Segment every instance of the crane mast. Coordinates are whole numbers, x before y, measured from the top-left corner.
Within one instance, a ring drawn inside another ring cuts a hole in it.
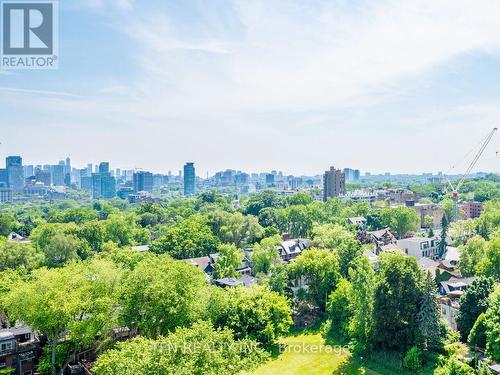
[[[453,221],[458,221],[458,206],[459,190],[463,184],[465,180],[472,170],[477,163],[495,133],[498,129],[495,127],[487,136],[481,146],[477,153],[462,176],[458,182],[454,187],[450,181],[449,184],[452,188],[453,214]]]

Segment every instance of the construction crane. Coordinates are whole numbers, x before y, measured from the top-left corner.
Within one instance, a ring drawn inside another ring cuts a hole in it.
[[[482,143],[477,153],[471,162],[466,170],[455,185],[452,184],[450,180],[447,179],[447,181],[452,190],[453,212],[453,221],[458,221],[458,206],[459,190],[462,186],[465,180],[468,176],[480,158],[495,133],[498,129],[496,127],[491,131],[490,131]]]

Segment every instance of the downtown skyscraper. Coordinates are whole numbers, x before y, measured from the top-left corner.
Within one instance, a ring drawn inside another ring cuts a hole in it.
[[[189,162],[184,165],[184,195],[187,196],[191,196],[195,195],[196,191],[195,182],[196,177],[195,176],[195,169],[194,164],[193,162]]]

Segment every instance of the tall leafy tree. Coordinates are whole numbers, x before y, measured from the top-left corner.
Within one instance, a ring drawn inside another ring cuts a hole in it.
[[[489,305],[489,296],[493,290],[495,282],[492,278],[484,277],[478,277],[469,284],[465,292],[460,299],[460,309],[457,318],[457,327],[461,334],[462,340],[466,341],[473,326],[480,314],[486,312]]]
[[[496,361],[500,361],[500,285],[497,284],[494,292],[490,295],[489,307],[485,315],[486,337],[486,354]]]
[[[353,260],[362,254],[362,247],[360,242],[355,239],[354,234],[350,232],[343,227],[337,224],[323,224],[325,225],[320,225],[314,228],[313,233],[313,240],[316,246],[327,248],[338,252],[340,267],[340,272],[343,277],[347,277],[349,268]]]
[[[97,375],[119,374],[124,375],[151,374],[204,375],[230,375],[239,373],[245,370],[251,370],[268,358],[268,354],[253,341],[249,340],[235,340],[230,329],[216,329],[208,322],[199,322],[188,328],[180,328],[167,336],[159,338],[155,340],[139,337],[117,344],[116,348],[108,351],[99,357],[92,370]]]
[[[277,235],[275,236],[263,239],[260,243],[253,246],[251,257],[252,267],[254,274],[262,273],[267,274],[271,271],[272,267],[280,262],[280,257],[278,249],[278,245],[282,242],[282,238]]]
[[[410,208],[406,207],[399,207],[395,208],[386,208],[382,210],[381,216],[381,220],[384,225],[388,226],[396,232],[398,238],[403,238],[408,232],[417,230],[416,229],[419,221],[418,216],[414,210]]]
[[[441,258],[446,251],[446,245],[447,247],[446,241],[449,222],[447,218],[447,215],[443,215],[441,222],[441,231],[440,238],[438,246],[439,257]]]
[[[460,271],[463,276],[471,276],[476,274],[478,264],[483,259],[486,246],[486,241],[480,236],[475,236],[469,239],[465,245],[459,247],[459,267]]]
[[[204,256],[215,252],[220,242],[218,238],[214,236],[204,217],[200,215],[195,215],[183,220],[177,225],[167,228],[164,235],[152,243],[151,247],[151,251],[158,254],[167,253],[177,259],[183,259]]]
[[[215,262],[215,275],[217,278],[234,277],[238,276],[236,269],[242,264],[243,258],[243,252],[237,248],[234,244],[221,244],[218,248],[218,257]]]
[[[120,302],[122,306],[121,317],[124,323],[131,328],[138,328],[145,336],[154,337],[158,334],[165,334],[173,330],[177,327],[189,325],[199,318],[203,306],[199,303],[202,298],[206,285],[206,281],[203,272],[188,263],[176,261],[167,256],[146,257],[135,265],[134,269],[125,275],[122,285]]]
[[[45,258],[43,253],[30,244],[25,244],[14,241],[5,241],[0,243],[0,271],[3,271],[7,269],[14,269],[18,271],[22,270],[29,271],[38,268],[44,264]]]
[[[374,295],[375,297],[375,273],[373,267],[366,256],[359,256],[353,263],[349,271],[349,277],[352,287],[352,299],[351,306],[353,307],[352,316],[349,327],[350,336],[355,342],[354,347],[355,351],[362,352],[369,349],[372,341],[373,329]]]
[[[312,301],[317,304],[320,308],[324,310],[326,306],[327,296],[335,289],[337,284],[340,279],[340,269],[338,255],[337,253],[325,249],[311,248],[301,253],[289,266],[291,276],[297,279],[304,278],[308,287],[307,292]]]
[[[486,246],[485,252],[483,257],[478,264],[477,268],[477,272],[482,275],[489,276],[495,278],[496,280],[500,280],[500,236],[491,238],[488,242]]]
[[[240,339],[247,338],[252,339],[264,344],[274,343],[281,336],[287,333],[292,323],[291,314],[291,308],[287,298],[277,293],[270,290],[264,286],[253,286],[250,288],[245,288],[241,287],[232,289],[212,289],[207,305],[207,317],[218,327],[225,327],[231,329],[234,333],[236,338]]]
[[[327,306],[328,317],[331,323],[332,331],[340,335],[346,340],[349,336],[349,326],[353,313],[352,296],[353,292],[351,283],[343,277],[339,282],[336,289],[329,295]]]
[[[437,296],[435,283],[428,271],[422,281],[422,292],[418,312],[418,327],[424,347],[431,349],[435,349],[439,347],[441,338],[440,325],[440,317],[439,308],[437,302]]]
[[[57,342],[64,336],[68,337],[74,348],[87,348],[93,345],[97,339],[104,336],[113,326],[118,308],[117,290],[121,276],[121,271],[110,262],[102,261],[93,261],[82,263],[72,263],[63,268],[34,270],[28,281],[18,281],[3,298],[2,302],[10,319],[26,323],[35,330],[44,334],[48,339],[52,354],[52,374],[56,374],[55,361],[55,353]]]
[[[416,343],[418,331],[418,307],[422,297],[420,286],[422,275],[414,258],[398,252],[382,254],[379,258],[380,264],[374,302],[374,330],[377,334],[373,336],[375,345],[385,348],[399,350],[405,350]]]

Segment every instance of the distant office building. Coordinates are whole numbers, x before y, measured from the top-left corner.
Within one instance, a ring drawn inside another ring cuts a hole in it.
[[[196,191],[195,184],[195,170],[194,163],[190,162],[189,162],[185,164],[184,169],[184,195],[186,196],[190,196],[195,195]]]
[[[53,165],[51,169],[52,185],[57,186],[64,186],[65,184],[65,167],[64,162],[63,164]]]
[[[91,175],[93,172],[93,166],[90,162],[88,165],[87,163],[87,174],[85,175],[90,176],[91,176]]]
[[[98,173],[108,173],[110,172],[109,167],[109,162],[101,162],[99,165],[98,169]]]
[[[70,174],[71,172],[71,161],[69,157],[67,157],[65,161],[65,172],[66,174]]]
[[[117,192],[117,196],[122,199],[127,199],[129,195],[133,194],[134,192],[133,188],[129,187],[121,187]]]
[[[360,172],[357,168],[355,171],[354,169],[354,181],[357,182],[360,180]]]
[[[48,171],[37,169],[35,172],[35,178],[36,182],[40,182],[45,186],[50,186],[51,184],[51,173]]]
[[[332,166],[329,171],[326,171],[323,177],[323,200],[326,201],[330,198],[338,197],[339,196],[345,194],[345,175],[340,169],[336,169]]]
[[[154,174],[153,177],[153,189],[159,188],[163,186],[168,184],[169,181],[168,176],[161,174]]]
[[[348,182],[358,182],[360,178],[360,171],[356,169],[356,170],[348,168],[344,168],[343,172],[345,176],[345,181]]]
[[[8,173],[7,169],[5,167],[4,169],[0,169],[0,186],[7,187],[9,186]]]
[[[114,177],[108,172],[100,172],[98,173],[93,173],[91,178],[92,182],[92,195],[93,199],[113,199],[116,195],[116,181]]]
[[[142,171],[138,171],[133,174],[134,193],[137,193],[142,191],[152,193],[153,191],[153,174],[149,172]]]
[[[8,175],[8,184],[11,189],[14,193],[22,192],[24,188],[24,172],[22,164],[22,158],[19,156],[8,156],[6,159],[6,167]]]
[[[25,165],[24,167],[23,165],[24,177],[25,179],[30,177],[33,176],[34,176],[34,166],[32,165]]]
[[[266,174],[265,178],[266,184],[267,185],[269,186],[274,184],[275,180],[275,177],[276,173],[271,173],[273,174]],[[272,172],[277,172],[275,171],[274,171]]]

